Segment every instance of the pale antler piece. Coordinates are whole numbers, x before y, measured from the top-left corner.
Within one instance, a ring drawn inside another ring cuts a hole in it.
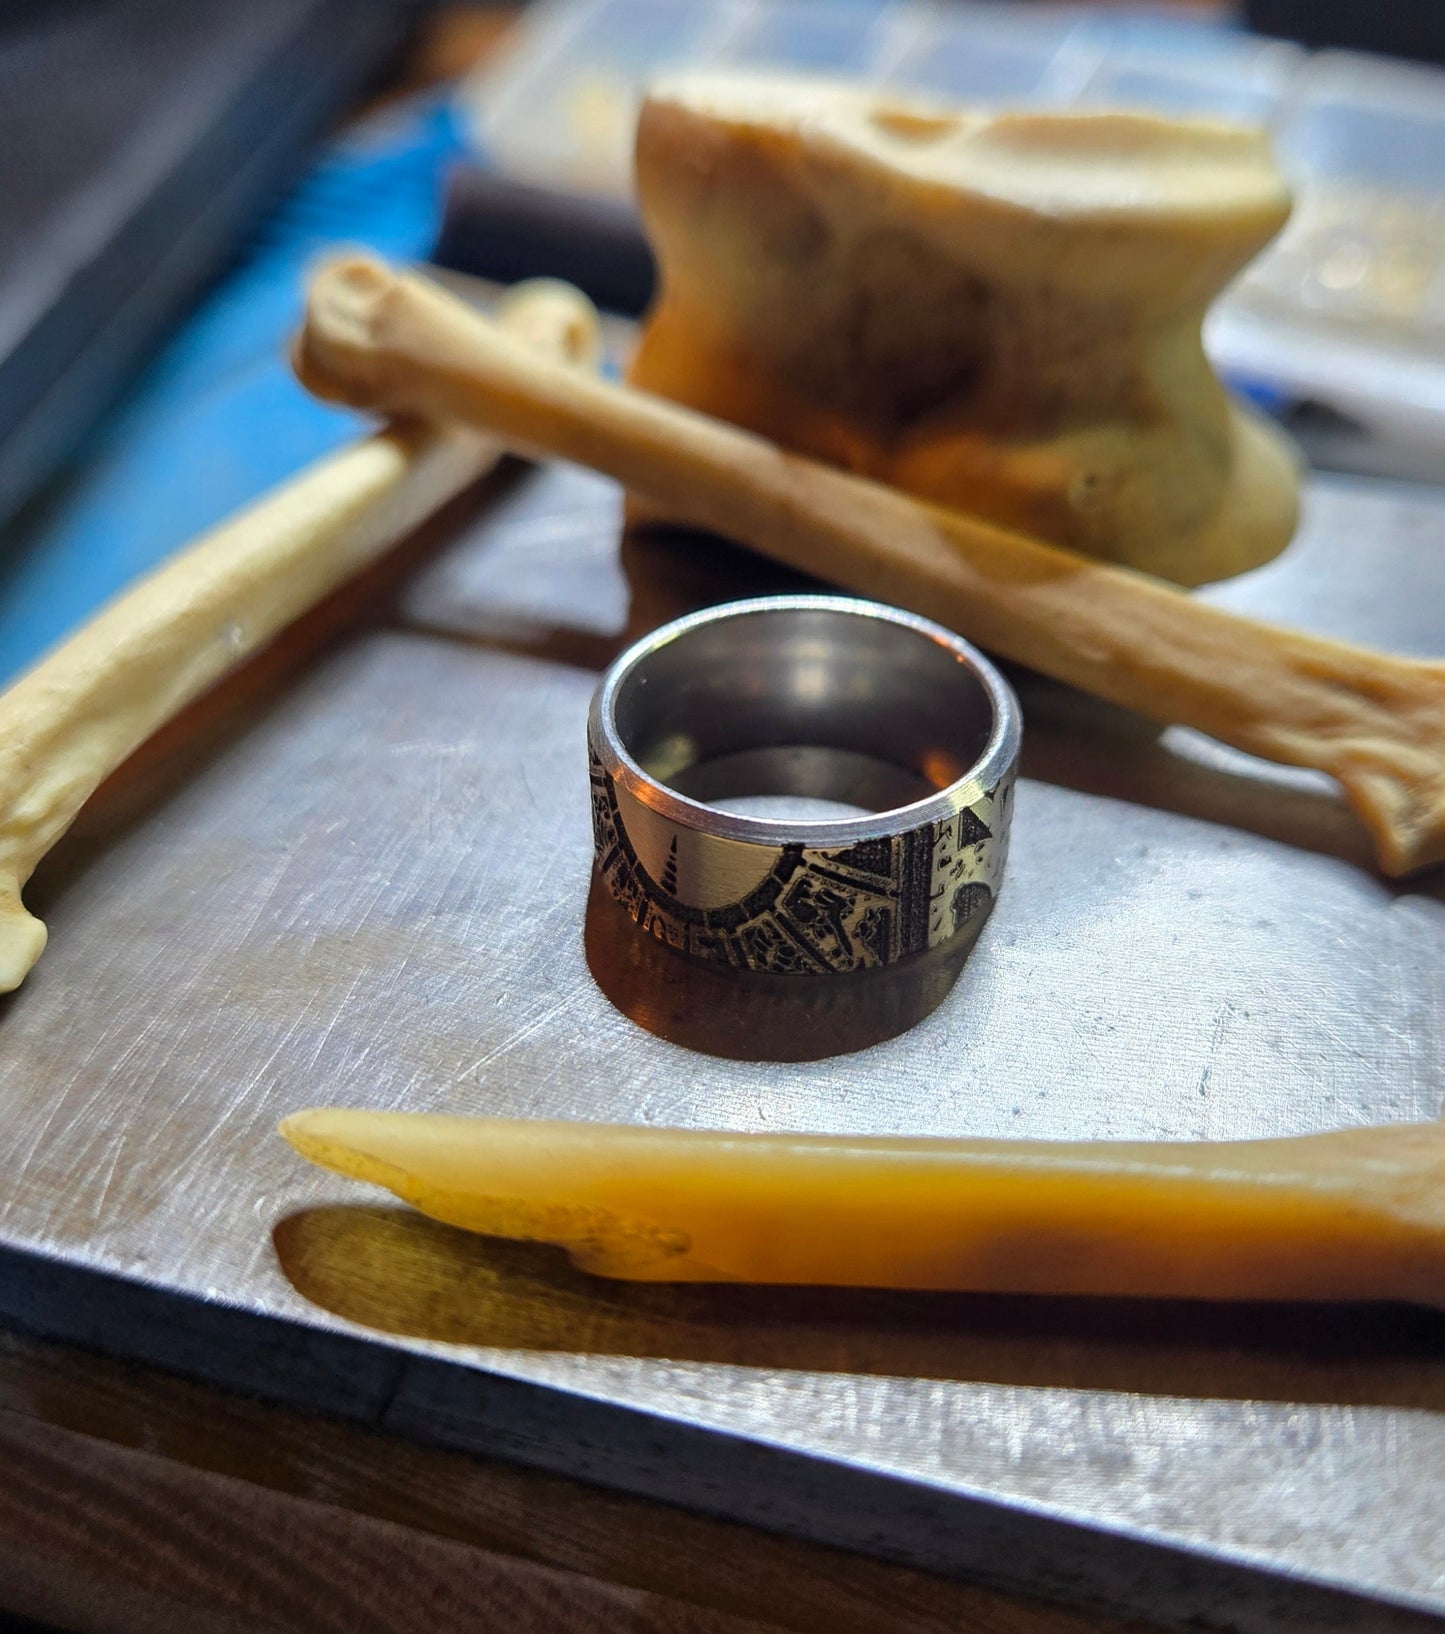
[[[782,452],[760,438],[649,395],[554,367],[510,341],[496,326],[432,286],[368,259],[348,257],[316,275],[296,353],[299,376],[317,394],[359,406],[474,424],[525,450],[574,461],[606,473],[675,517],[738,539],[781,561],[860,593],[936,618],[993,651],[1161,722],[1185,724],[1264,759],[1321,770],[1335,777],[1370,833],[1383,871],[1397,875],[1445,860],[1445,662],[1412,661],[1250,620],[1198,602],[1172,586],[907,497],[896,490]]]
[[[44,950],[46,929],[21,904],[22,887],[98,785],[157,728],[482,474],[502,452],[497,442],[469,433],[416,426],[386,430],[327,457],[199,539],[115,601],[0,695],[0,993],[16,989]],[[560,361],[597,361],[597,317],[581,293],[549,280],[516,290],[501,315],[501,325],[519,344]]]
[[[1398,1300],[1445,1306],[1445,1124],[1361,1128],[1293,1138],[1233,1142],[1147,1143],[916,1139],[645,1129],[611,1125],[318,1109],[285,1118],[279,1130],[301,1155],[324,1167],[389,1189],[425,1214],[467,1230],[561,1246],[584,1271],[640,1281],[732,1281],[1080,1295],[1255,1299]]]

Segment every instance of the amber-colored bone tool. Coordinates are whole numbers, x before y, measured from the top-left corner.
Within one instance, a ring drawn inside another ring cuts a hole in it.
[[[39,861],[64,833],[91,794],[144,740],[244,660],[480,476],[503,452],[497,443],[468,433],[415,424],[380,432],[325,458],[197,540],[99,613],[0,696],[0,993],[16,989],[44,950],[47,930],[21,903],[22,889]],[[594,362],[598,351],[596,316],[585,297],[568,286],[543,280],[514,290],[500,324],[519,344],[565,360]]]
[[[448,294],[369,259],[349,256],[317,273],[294,356],[301,379],[320,395],[360,407],[472,424],[523,450],[592,465],[681,520],[739,539],[781,561],[862,594],[936,619],[993,652],[1163,722],[1184,724],[1264,758],[1333,775],[1371,835],[1381,869],[1394,876],[1445,860],[1445,662],[1415,661],[1250,620],[1202,603],[1162,581],[1102,563],[782,451],[754,435],[638,391],[592,379],[539,359]]]
[[[281,1132],[302,1155],[327,1169],[384,1186],[430,1216],[472,1231],[561,1245],[584,1271],[632,1280],[759,1282],[1057,1294],[1313,1300],[1401,1300],[1445,1307],[1445,1123],[1400,1125],[1239,1142],[1143,1143],[920,1139],[729,1133],[348,1110],[310,1110],[284,1120]]]

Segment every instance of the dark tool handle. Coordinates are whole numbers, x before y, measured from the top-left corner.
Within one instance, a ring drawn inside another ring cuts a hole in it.
[[[564,192],[525,183],[470,166],[460,166],[448,177],[444,217],[433,260],[443,267],[506,283],[537,276],[554,276],[572,282],[601,307],[626,315],[638,315],[650,304],[655,284],[655,265],[634,207],[628,202]]]

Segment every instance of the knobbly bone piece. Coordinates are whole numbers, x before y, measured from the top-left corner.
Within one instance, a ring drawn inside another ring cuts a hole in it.
[[[1205,356],[1200,333],[1207,304],[1284,223],[1291,200],[1262,130],[1101,110],[993,114],[908,101],[855,86],[736,73],[696,72],[654,86],[641,109],[636,147],[638,199],[659,267],[659,294],[628,372],[631,383],[763,434],[783,446],[1079,551],[1190,584],[1234,574],[1276,555],[1296,524],[1297,460],[1279,431],[1227,395]]]
[[[609,1125],[317,1109],[285,1118],[280,1132],[302,1156],[335,1172],[384,1186],[426,1214],[462,1229],[559,1245],[583,1271],[637,1281],[732,1281],[1080,1295],[1253,1299],[1398,1300],[1445,1307],[1445,1124],[1360,1128],[1293,1138],[1233,1142],[1143,1143],[912,1139],[659,1130]]]
[[[1202,604],[1170,585],[908,497],[893,489],[783,452],[763,439],[655,397],[550,365],[509,340],[496,326],[438,290],[368,259],[347,258],[319,272],[295,358],[302,381],[320,395],[374,409],[471,423],[524,450],[574,461],[603,471],[675,517],[742,541],[790,566],[939,620],[997,653],[1161,722],[1186,724],[1254,755],[1332,774],[1371,835],[1381,869],[1395,876],[1445,860],[1445,662],[1413,661],[1272,626]]]
[[[329,456],[198,540],[114,602],[0,696],[0,993],[16,989],[43,951],[47,930],[20,903],[24,884],[97,786],[161,725],[482,474],[502,452],[496,442],[460,431],[414,426],[390,428]],[[515,289],[501,314],[501,326],[522,348],[568,362],[597,361],[596,315],[581,293],[549,280]]]

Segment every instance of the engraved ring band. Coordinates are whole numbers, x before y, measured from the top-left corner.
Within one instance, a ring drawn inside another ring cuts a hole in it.
[[[787,595],[732,603],[681,619],[651,633],[613,662],[594,695],[588,723],[596,862],[607,888],[641,930],[692,956],[746,970],[792,975],[843,974],[888,964],[976,932],[994,903],[1005,860],[1021,729],[1019,705],[1007,682],[971,645],[930,621],[872,602],[821,595]]]

